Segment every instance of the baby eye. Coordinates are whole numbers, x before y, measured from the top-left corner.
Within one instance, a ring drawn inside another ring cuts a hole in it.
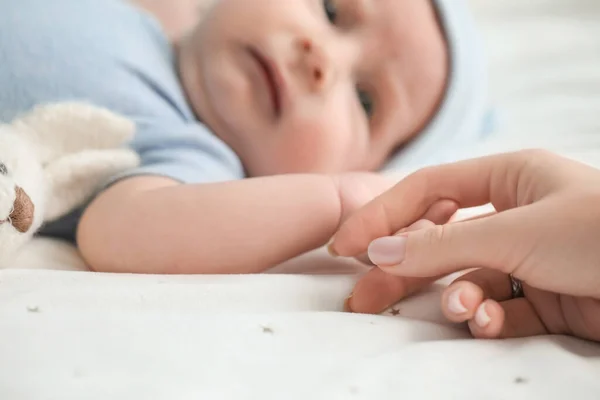
[[[4,166],[6,165],[0,162],[0,175],[8,175],[8,171],[6,166]]]
[[[357,89],[357,94],[360,102],[368,118],[371,118],[373,111],[373,100],[371,95],[367,92],[363,90],[359,89]]]
[[[323,5],[325,13],[329,21],[333,24],[335,24],[337,20],[337,14],[338,12],[334,0],[323,0]]]

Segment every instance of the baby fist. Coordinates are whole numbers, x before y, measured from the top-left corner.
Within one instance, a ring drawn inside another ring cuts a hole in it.
[[[362,207],[373,199],[389,189],[396,183],[393,179],[382,174],[365,172],[351,172],[337,176],[337,184],[340,198],[341,208],[341,223],[347,218],[356,210]]]

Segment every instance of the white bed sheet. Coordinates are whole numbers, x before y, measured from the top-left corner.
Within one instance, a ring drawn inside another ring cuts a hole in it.
[[[74,251],[40,239],[21,257],[16,268],[0,272],[0,399],[363,399],[429,398],[434,399],[600,399],[600,345],[560,336],[504,341],[479,341],[470,339],[463,327],[444,322],[439,309],[440,284],[396,306],[397,315],[370,316],[341,313],[342,303],[361,269],[356,263],[329,259],[322,250],[261,276],[142,276],[87,273]],[[501,133],[481,145],[465,150],[465,155],[476,155],[522,147],[545,147],[600,167],[600,3],[596,0],[471,0],[488,44],[494,101],[500,110]]]

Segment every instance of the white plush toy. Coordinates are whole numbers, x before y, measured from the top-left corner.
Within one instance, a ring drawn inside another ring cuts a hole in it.
[[[36,107],[29,113],[5,125],[0,125],[0,268],[10,267],[19,251],[28,243],[44,222],[54,220],[66,214],[85,201],[111,176],[125,169],[135,167],[139,162],[137,155],[124,146],[134,135],[134,123],[107,110],[82,103],[56,103]]]

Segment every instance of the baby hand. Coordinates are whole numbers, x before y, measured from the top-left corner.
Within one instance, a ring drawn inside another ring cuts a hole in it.
[[[378,173],[360,172],[351,172],[337,176],[336,181],[339,193],[341,206],[342,210],[341,215],[341,222],[345,221],[354,211],[365,205],[370,201],[392,187],[396,182],[390,178]]]

